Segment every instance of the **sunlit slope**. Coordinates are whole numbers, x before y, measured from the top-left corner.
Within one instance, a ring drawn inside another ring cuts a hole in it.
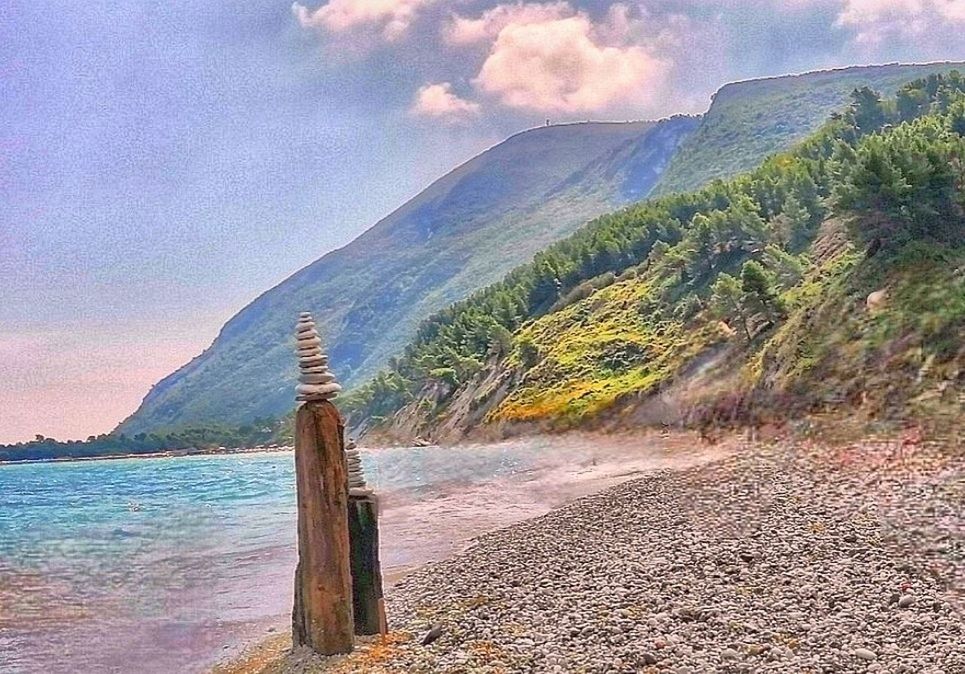
[[[573,124],[534,129],[512,137],[444,176],[347,246],[324,256],[255,300],[230,320],[206,352],[155,385],[137,410],[119,429],[129,434],[206,423],[244,423],[258,416],[282,414],[291,407],[295,370],[289,337],[298,311],[314,311],[341,382],[349,386],[382,366],[407,341],[419,319],[496,279],[549,244],[569,234],[591,217],[648,194],[681,140],[696,127],[696,118],[681,117],[659,122]]]
[[[962,63],[941,64],[864,66],[728,84],[718,91],[698,130],[684,142],[652,193],[658,195],[695,189],[714,179],[726,178],[754,168],[769,155],[785,149],[814,131],[833,113],[846,107],[853,89],[866,86],[890,97],[904,83],[930,73],[946,72],[962,67]]]
[[[752,172],[690,192],[663,197],[602,217],[492,286],[430,319],[391,371],[379,375],[349,399],[357,428],[404,437],[415,434],[451,440],[477,430],[587,427],[591,425],[781,423],[813,411],[846,410],[853,416],[898,421],[961,422],[965,395],[965,175],[965,75],[955,72],[908,83],[890,100],[864,88],[820,130],[790,151],[771,157]]]

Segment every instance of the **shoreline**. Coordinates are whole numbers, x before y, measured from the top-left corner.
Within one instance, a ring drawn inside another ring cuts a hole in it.
[[[46,459],[0,460],[0,466],[13,465],[81,462],[86,461],[99,461],[133,459],[148,459],[181,458],[200,456],[213,456],[246,454],[291,452],[295,447],[289,446],[267,446],[263,447],[243,448],[221,448],[209,450],[168,450],[160,452],[115,454],[100,456],[78,457],[61,457]]]
[[[701,465],[638,477],[474,539],[465,550],[410,572],[386,592],[391,632],[385,639],[361,639],[354,654],[326,659],[302,652],[291,654],[283,633],[247,646],[240,657],[214,667],[215,674],[388,672],[485,671],[607,672],[792,671],[833,666],[839,671],[937,672],[965,664],[955,645],[965,638],[965,574],[959,552],[965,547],[965,523],[953,513],[965,494],[965,457],[952,446],[867,437],[863,442],[835,445],[787,441],[743,446],[742,451]],[[446,630],[436,645],[420,646],[421,635],[435,622]]]
[[[702,444],[697,433],[689,431],[663,432],[652,429],[610,432],[574,430],[563,433],[538,434],[521,438],[508,438],[492,443],[469,441],[456,445],[452,449],[471,452],[474,447],[511,446],[525,438],[542,440],[553,445],[557,451],[564,451],[572,445],[599,445],[606,448],[600,461],[555,465],[553,478],[565,484],[568,496],[551,507],[530,511],[524,518],[493,528],[486,527],[466,539],[452,539],[448,554],[411,565],[389,569],[383,568],[386,596],[390,594],[393,588],[410,576],[436,564],[442,563],[467,553],[479,539],[509,528],[538,519],[557,510],[625,483],[655,473],[681,470],[718,461],[740,450],[746,441],[737,433],[713,445]],[[222,658],[208,670],[212,674],[252,674],[260,672],[286,656],[291,646],[287,614],[261,638],[233,643]],[[530,495],[545,490],[545,486],[529,480],[529,475],[522,474],[518,489]],[[448,498],[435,495],[428,500],[426,517],[433,511],[447,510]],[[393,513],[390,507],[381,520],[383,546],[389,536],[386,531],[392,527]],[[654,461],[654,457],[661,457],[659,464],[643,467],[633,462],[634,458],[644,464]],[[631,455],[631,460],[618,466],[613,462],[621,460],[620,453]]]

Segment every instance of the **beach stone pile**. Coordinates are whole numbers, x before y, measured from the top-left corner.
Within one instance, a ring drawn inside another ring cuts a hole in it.
[[[353,446],[345,449],[348,477],[348,485],[351,490],[363,490],[367,487],[365,479],[359,450]]]
[[[296,387],[296,401],[305,402],[324,400],[330,400],[336,397],[341,390],[341,386],[336,382],[334,374],[328,369],[328,356],[321,351],[322,343],[312,316],[309,312],[301,312],[296,327],[296,353],[300,370],[299,383]]]
[[[376,647],[363,644],[353,656],[321,664],[321,671],[460,673],[535,672],[544,673],[867,672],[949,674],[965,672],[965,620],[958,604],[964,539],[961,492],[965,479],[965,459],[945,457],[912,470],[903,464],[872,466],[842,459],[835,451],[772,446],[680,472],[664,472],[623,484],[540,517],[479,538],[471,548],[449,560],[424,567],[406,577],[388,593],[389,640]],[[913,511],[908,522],[892,517]],[[430,628],[437,638],[422,645]],[[914,546],[901,545],[911,534]],[[939,517],[918,517],[930,511]]]

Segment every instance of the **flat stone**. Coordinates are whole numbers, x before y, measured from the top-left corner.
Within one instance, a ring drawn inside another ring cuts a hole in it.
[[[310,347],[321,346],[321,340],[318,335],[306,334],[305,336],[297,338],[296,347],[303,350]]]
[[[337,397],[337,393],[328,393],[330,394],[318,395],[299,395],[294,399],[298,402],[309,402],[335,399]]]
[[[311,384],[301,384],[296,387],[296,392],[301,395],[308,395],[326,393],[337,392],[341,390],[341,386],[336,383],[330,383],[317,385]]]
[[[909,607],[915,603],[915,597],[910,594],[905,594],[900,597],[897,602],[900,608],[905,608]]]
[[[859,658],[863,660],[870,661],[874,660],[878,657],[874,652],[868,649],[864,648],[858,648],[854,650],[854,655]]]
[[[309,373],[303,374],[299,377],[299,381],[304,384],[323,384],[331,382],[335,380],[335,376],[329,372],[323,372],[321,373]]]

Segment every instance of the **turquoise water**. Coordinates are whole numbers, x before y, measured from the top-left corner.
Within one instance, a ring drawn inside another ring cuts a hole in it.
[[[295,528],[293,460],[290,452],[277,453],[27,464],[0,467],[0,672],[115,671],[184,671],[201,669],[246,627],[277,620],[290,610]],[[516,470],[521,462],[508,450],[467,455],[454,464],[437,448],[425,448],[364,454],[369,480],[383,492],[419,496],[442,476],[447,482],[478,480]],[[388,566],[418,562],[404,544],[386,554]]]
[[[290,453],[12,465],[0,467],[0,659],[0,672],[61,671],[52,657],[62,653],[63,671],[126,671],[125,653],[132,649],[151,659],[152,671],[179,671],[223,627],[266,617],[282,611],[284,598],[276,605],[256,604],[243,585],[231,582],[268,570],[270,583],[274,562],[291,562],[294,537],[293,467]]]
[[[269,627],[286,630],[291,609],[295,548],[294,470],[291,452],[29,464],[0,466],[0,674],[42,672],[46,674],[100,672],[174,673],[202,671],[244,642],[263,637]],[[454,553],[472,536],[543,512],[560,503],[645,470],[679,461],[684,454],[667,455],[633,444],[534,439],[457,449],[434,447],[363,451],[366,474],[382,498],[381,536],[383,568],[389,581],[401,570]]]

